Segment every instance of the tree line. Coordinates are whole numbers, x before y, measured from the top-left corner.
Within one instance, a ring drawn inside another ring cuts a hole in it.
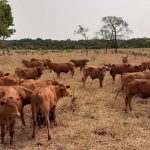
[[[48,39],[44,40],[39,38],[35,39],[30,39],[12,40],[3,40],[1,44],[1,48],[4,49],[23,49],[40,50],[44,50],[51,49],[55,50],[56,49],[60,50],[79,49],[85,49],[85,40],[69,40],[71,39],[63,40],[59,40],[61,41]],[[118,40],[118,48],[150,48],[150,38],[132,38],[134,39],[122,40]],[[87,45],[88,49],[105,49],[106,47],[105,40],[101,39],[89,39],[91,40],[87,40]],[[107,48],[114,48],[114,46],[112,42],[110,41],[108,41],[107,46]]]
[[[95,38],[93,39],[88,39],[88,31],[89,29],[84,27],[83,25],[78,25],[78,29],[73,33],[82,35],[83,39],[84,40],[78,40],[76,41],[68,39],[66,40],[59,40],[61,41],[49,39],[44,40],[39,38],[35,39],[36,40],[32,39],[10,40],[5,40],[17,31],[12,27],[14,26],[13,22],[13,18],[11,8],[11,6],[9,5],[7,0],[0,0],[0,48],[3,49],[29,49],[33,50],[52,49],[56,49],[60,50],[67,49],[84,49],[86,50],[86,54],[88,54],[88,49],[100,49],[105,48],[107,53],[107,48],[114,48],[115,52],[117,52],[117,48],[150,48],[150,38],[138,38],[130,39],[126,40],[128,35],[133,31],[130,29],[128,24],[123,18],[114,16],[109,16],[103,17],[101,21],[103,25],[100,28],[95,34]]]

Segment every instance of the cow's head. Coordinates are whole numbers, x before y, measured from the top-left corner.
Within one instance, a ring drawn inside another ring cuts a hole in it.
[[[40,77],[43,73],[44,67],[42,66],[38,67],[37,68],[38,74]]]
[[[56,84],[55,89],[57,96],[58,99],[64,97],[68,95],[69,93],[67,89],[71,87],[69,85],[65,86],[64,84],[58,84],[60,85],[57,85]]]
[[[7,117],[12,119],[15,118],[20,117],[20,113],[18,109],[18,104],[17,100],[13,97],[8,97],[6,98],[1,98],[0,101],[0,107],[3,108],[4,112],[3,113],[7,115]]]
[[[103,66],[104,67],[99,67],[100,75],[101,73],[104,77],[105,76],[107,69],[107,68]]]

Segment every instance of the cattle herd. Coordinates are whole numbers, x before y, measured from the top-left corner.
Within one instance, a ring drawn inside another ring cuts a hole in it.
[[[117,103],[117,96],[121,91],[126,93],[125,102],[125,111],[127,112],[128,105],[130,110],[132,110],[131,101],[132,97],[136,95],[142,98],[150,97],[150,72],[147,70],[150,69],[150,62],[143,62],[138,65],[128,63],[128,57],[123,55],[121,64],[102,64],[96,67],[94,66],[86,66],[89,61],[88,59],[78,59],[80,60],[71,59],[70,62],[64,63],[54,63],[53,60],[32,58],[31,60],[21,60],[25,67],[23,68],[16,68],[14,75],[0,71],[0,115],[1,137],[1,144],[4,144],[4,138],[7,132],[9,132],[10,138],[10,144],[12,144],[13,140],[14,126],[17,118],[21,116],[22,123],[25,127],[26,123],[24,117],[23,107],[27,105],[31,105],[31,110],[33,121],[33,127],[32,138],[36,137],[35,136],[36,130],[36,126],[41,127],[42,123],[46,125],[47,129],[48,140],[51,140],[51,136],[49,131],[50,123],[54,123],[54,126],[57,126],[56,106],[59,99],[69,95],[69,90],[70,86],[63,83],[60,83],[56,80],[45,80],[39,79],[43,73],[44,69],[49,69],[50,73],[52,71],[56,73],[58,79],[62,72],[66,73],[70,72],[73,79],[76,68],[79,67],[82,72],[82,76],[81,81],[83,82],[83,86],[85,86],[86,79],[89,77],[93,80],[98,78],[100,89],[103,85],[103,80],[107,71],[109,71],[112,78],[114,84],[117,73],[121,75],[121,82],[122,84],[120,88],[117,92],[115,100],[115,106]],[[42,119],[44,115],[44,120]]]

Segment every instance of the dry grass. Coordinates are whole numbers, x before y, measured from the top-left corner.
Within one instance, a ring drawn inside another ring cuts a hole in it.
[[[73,97],[68,97],[61,99],[58,103],[57,111],[58,121],[58,127],[51,128],[51,132],[52,140],[47,142],[47,132],[46,128],[39,129],[34,140],[31,139],[32,127],[32,122],[31,117],[30,106],[25,106],[25,112],[26,120],[28,124],[27,127],[23,127],[20,120],[17,121],[16,132],[14,138],[14,144],[12,149],[19,150],[37,150],[35,149],[46,150],[50,149],[59,150],[150,150],[150,141],[149,143],[150,135],[150,102],[147,100],[142,100],[138,98],[134,98],[132,102],[133,106],[133,112],[130,112],[127,114],[124,113],[124,99],[121,94],[118,98],[118,108],[114,108],[114,99],[116,91],[120,86],[120,77],[118,76],[114,85],[112,84],[112,80],[108,72],[106,75],[104,81],[103,88],[98,88],[99,86],[98,81],[89,79],[87,79],[86,86],[83,88],[81,80],[82,73],[77,69],[75,75],[72,80],[70,74],[62,74],[59,81],[63,83],[71,85],[70,93],[78,98],[73,101],[72,100]],[[80,58],[85,58],[85,53],[75,52],[69,52],[71,53],[63,52],[58,52],[54,53],[49,52],[49,53],[44,55],[34,54],[23,55],[19,54],[15,54],[12,56],[0,56],[0,70],[5,72],[9,72],[14,73],[15,67],[22,67],[21,60],[22,58],[26,59],[30,59],[31,57],[42,58],[51,58],[57,62],[66,62],[73,58],[77,59]],[[90,60],[89,65],[97,66],[103,63],[121,63],[121,54],[105,54],[101,53],[97,54],[92,52],[87,56]],[[129,55],[129,61],[132,63],[138,64],[144,61],[148,60],[148,58],[143,56],[135,58],[131,55]],[[46,71],[42,77],[44,79],[56,79],[56,74]],[[0,146],[0,150],[5,148],[6,149],[10,149],[7,145],[5,146]]]

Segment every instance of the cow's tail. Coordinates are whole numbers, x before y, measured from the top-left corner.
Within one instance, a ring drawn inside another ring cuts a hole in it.
[[[37,109],[38,105],[37,104],[38,94],[36,93],[37,94],[33,94],[31,98],[31,108],[32,112],[33,122],[36,121],[37,117],[37,112],[38,110]]]
[[[82,73],[83,71],[83,73],[81,81],[84,83],[85,81],[84,82],[85,78],[85,69],[84,67]]]
[[[122,86],[121,88],[119,88],[116,94],[114,101],[115,107],[117,104],[117,98],[119,94],[122,90]]]

